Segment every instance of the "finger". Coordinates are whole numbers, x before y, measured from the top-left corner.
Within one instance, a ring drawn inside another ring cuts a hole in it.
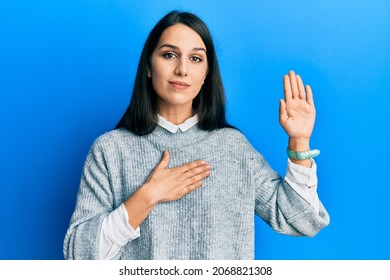
[[[296,75],[296,77],[298,88],[299,94],[299,98],[305,100],[306,98],[305,88],[304,87],[303,82],[300,76],[298,75]]]
[[[203,179],[209,175],[211,171],[211,166],[209,165],[205,165],[194,169],[192,169],[184,173],[182,173],[182,179],[183,181],[189,183],[187,182],[193,183],[195,182]]]
[[[299,91],[298,89],[296,76],[294,71],[291,70],[289,73],[290,84],[291,86],[292,98],[298,98],[299,96]]]
[[[306,85],[306,99],[309,104],[314,106],[314,101],[311,87],[308,85]]]
[[[292,99],[292,93],[291,88],[290,79],[288,75],[284,75],[283,79],[284,89],[284,96],[286,101],[287,101],[291,99]]]
[[[201,165],[191,169],[181,174],[183,174],[184,178],[189,178],[193,176],[195,176],[203,172],[211,170],[211,165],[209,164],[203,164],[205,165]]]
[[[280,99],[279,112],[279,120],[280,124],[284,124],[287,121],[288,117],[286,105],[285,101],[282,99]]]
[[[170,156],[168,151],[164,151],[162,158],[158,165],[157,165],[155,169],[164,169],[168,168],[169,160]]]
[[[192,176],[188,178],[184,181],[184,185],[186,186],[196,184],[196,183],[201,181],[206,178],[206,177],[210,175],[211,171],[209,170],[205,171],[202,171],[204,172],[198,174],[194,176]]]
[[[186,191],[186,193],[193,191],[201,186],[203,182],[203,180],[211,174],[211,171],[209,170],[207,171],[206,171],[188,179],[186,181],[184,185],[185,186],[184,188]]]
[[[190,170],[207,164],[206,163],[204,160],[198,160],[196,161],[195,161],[179,166],[175,168],[176,170],[182,172],[180,173],[184,173]]]
[[[202,181],[198,181],[198,182],[191,184],[188,185],[184,187],[183,192],[184,190],[184,195],[185,195],[197,189],[201,186],[202,186]]]

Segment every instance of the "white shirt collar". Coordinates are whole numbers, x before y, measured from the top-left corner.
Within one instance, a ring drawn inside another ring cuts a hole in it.
[[[178,130],[179,129],[183,132],[187,131],[189,129],[198,123],[199,119],[197,114],[194,115],[194,116],[188,119],[182,123],[178,125],[176,125],[170,122],[161,116],[160,115],[156,115],[158,116],[158,125],[164,128],[172,133],[176,133]]]

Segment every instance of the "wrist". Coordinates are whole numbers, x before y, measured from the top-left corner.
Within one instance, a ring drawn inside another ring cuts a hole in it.
[[[310,149],[309,138],[300,138],[290,137],[288,143],[288,149],[294,151],[305,151]]]
[[[151,190],[151,185],[148,183],[146,183],[143,185],[136,191],[140,197],[142,201],[145,205],[149,207],[153,207],[159,202],[157,197],[155,193]]]

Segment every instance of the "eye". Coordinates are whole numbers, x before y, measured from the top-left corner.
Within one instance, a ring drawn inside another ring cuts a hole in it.
[[[204,60],[202,58],[195,56],[194,56],[190,58],[193,62],[198,63],[202,62]]]
[[[176,58],[177,56],[176,54],[171,52],[166,52],[168,53],[165,53],[161,56],[164,58],[169,59]]]

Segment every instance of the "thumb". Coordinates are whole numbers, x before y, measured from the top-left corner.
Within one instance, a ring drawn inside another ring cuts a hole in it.
[[[166,169],[168,167],[169,161],[170,156],[168,151],[164,151],[161,161],[159,163],[156,167],[156,169]]]
[[[280,99],[279,114],[279,121],[282,126],[286,121],[288,118],[287,110],[286,108],[286,104],[284,100],[282,99]]]

